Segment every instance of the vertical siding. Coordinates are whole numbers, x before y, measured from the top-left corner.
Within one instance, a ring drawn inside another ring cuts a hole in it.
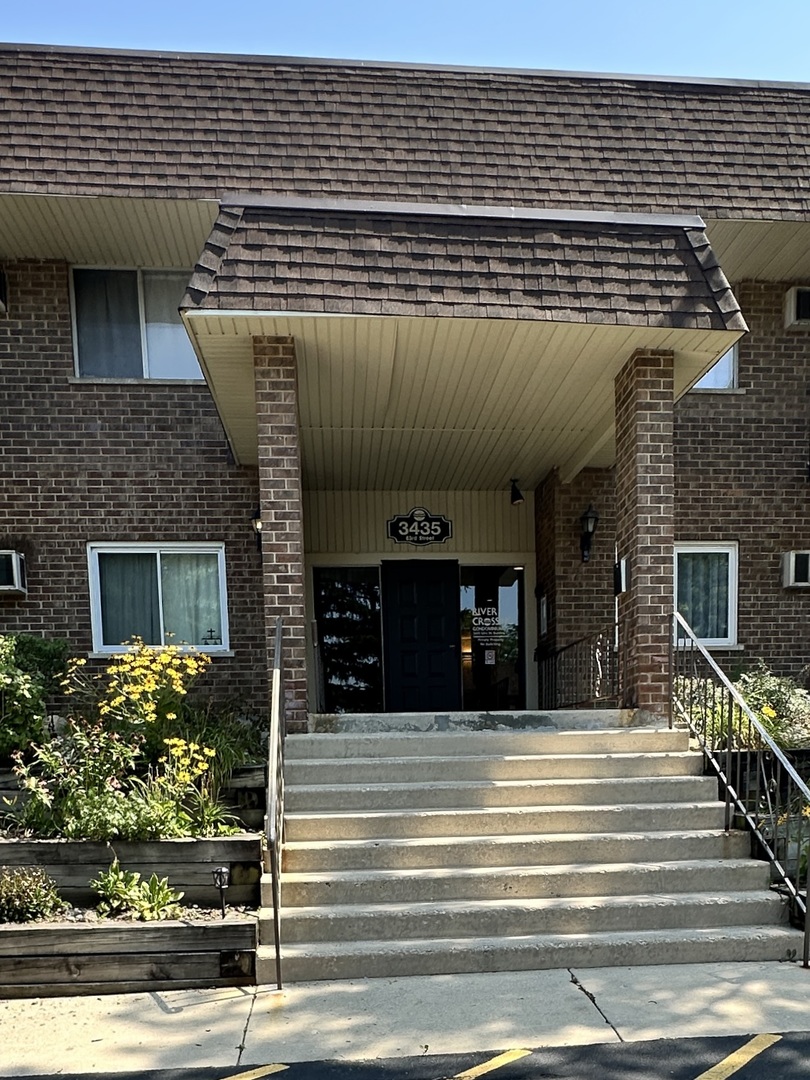
[[[304,494],[304,519],[306,552],[311,555],[412,554],[421,549],[435,555],[506,553],[528,553],[534,551],[533,496],[525,491],[526,502],[517,508],[510,505],[509,488],[495,491],[311,491]],[[422,549],[388,540],[386,534],[386,522],[395,515],[408,513],[415,506],[423,506],[431,513],[444,515],[453,523],[453,537],[444,544],[436,544]]]

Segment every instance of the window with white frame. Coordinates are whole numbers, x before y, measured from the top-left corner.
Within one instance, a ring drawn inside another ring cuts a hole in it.
[[[694,390],[724,390],[737,388],[738,384],[737,372],[738,366],[738,351],[736,343],[712,366],[692,388]]]
[[[188,645],[204,651],[220,651],[228,649],[227,603],[224,546],[220,544],[169,543],[164,545],[100,543],[88,546],[94,652],[115,652],[135,636],[154,646],[167,644]]]
[[[735,645],[737,630],[737,588],[738,550],[736,544],[691,543],[675,545],[675,589],[677,610],[703,645],[717,647]]]
[[[202,372],[178,312],[189,276],[187,271],[74,268],[72,281],[75,322],[75,339],[78,375],[87,377],[118,378],[202,379]]]

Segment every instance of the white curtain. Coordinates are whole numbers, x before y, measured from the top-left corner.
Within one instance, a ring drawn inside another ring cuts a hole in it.
[[[222,628],[218,557],[216,553],[161,553],[161,582],[164,617],[164,629],[168,642],[175,644],[205,645],[222,643]]]

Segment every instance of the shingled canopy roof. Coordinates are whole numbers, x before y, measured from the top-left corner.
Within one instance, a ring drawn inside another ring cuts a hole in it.
[[[254,334],[294,338],[299,362],[305,480],[310,487],[376,486],[406,482],[386,465],[414,461],[404,446],[420,431],[443,443],[434,456],[448,463],[441,484],[493,483],[508,459],[520,461],[521,476],[535,477],[564,462],[572,473],[603,451],[612,456],[613,378],[636,348],[673,349],[681,391],[747,329],[735,298],[697,219],[475,208],[277,199],[264,203],[241,196],[226,201],[194,273],[183,303],[184,316],[239,459],[254,461],[256,440],[251,341]],[[358,444],[358,432],[375,442],[371,451],[351,449]],[[448,400],[446,415],[430,411],[443,394]],[[478,432],[472,449],[469,432]]]
[[[627,218],[580,214],[577,221],[563,215],[523,212],[505,220],[496,208],[447,208],[281,199],[270,205],[231,206],[227,199],[190,284],[184,307],[401,316],[434,316],[515,319],[731,330],[746,329],[737,303],[698,219]]]

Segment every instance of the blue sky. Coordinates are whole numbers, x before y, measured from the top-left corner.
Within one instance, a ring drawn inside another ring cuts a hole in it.
[[[674,3],[670,0],[556,0],[465,0],[233,0],[193,0],[189,3],[141,0],[134,4],[114,4],[104,0],[6,0],[1,32],[4,41],[122,48],[333,57],[490,66],[799,81],[810,82],[810,4],[805,0],[708,0]]]

